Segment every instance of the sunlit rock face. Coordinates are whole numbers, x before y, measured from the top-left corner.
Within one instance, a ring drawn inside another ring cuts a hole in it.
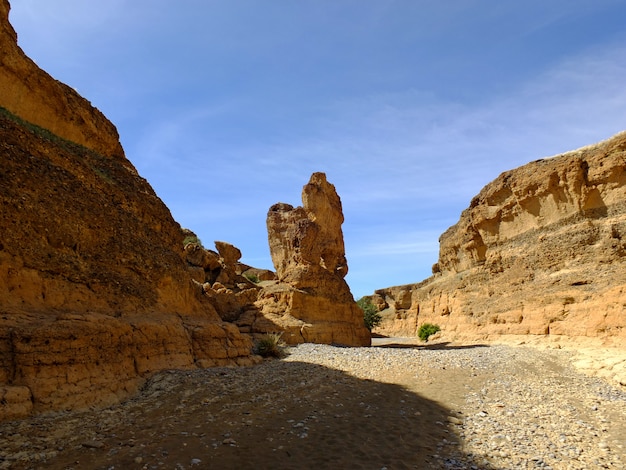
[[[9,12],[10,6],[8,0],[0,0],[0,106],[27,121],[42,127],[58,136],[86,147],[102,155],[120,159],[128,169],[133,169],[132,164],[123,158],[124,154],[116,128],[103,114],[73,89],[51,77],[26,56],[17,43],[18,36],[9,22]]]
[[[383,332],[413,334],[423,322],[436,322],[449,334],[477,336],[511,334],[557,335],[626,338],[626,133],[621,133],[606,141],[558,156],[533,162],[502,174],[481,190],[461,216],[459,222],[441,235],[439,259],[434,268],[434,276],[416,285],[394,287],[377,291],[377,301],[392,308],[386,312]]]
[[[16,43],[16,35],[8,21],[9,2],[0,0],[0,233],[0,419],[12,419],[48,410],[73,409],[113,403],[135,392],[147,375],[162,369],[249,363],[252,343],[235,326],[222,321],[191,276],[183,256],[183,236],[181,228],[144,178],[139,177],[130,162],[125,158],[114,126],[97,110],[68,87],[51,78],[24,55]]]
[[[344,278],[347,273],[347,267],[342,230],[343,216],[341,202],[334,186],[327,181],[324,173],[314,173],[302,192],[303,205],[295,208],[289,204],[279,203],[270,208],[267,218],[268,236],[271,255],[278,280],[267,285],[261,291],[257,305],[262,314],[253,325],[253,331],[284,331],[283,338],[289,343],[310,342],[359,346],[370,345],[370,333],[364,326],[362,310],[357,306]]]

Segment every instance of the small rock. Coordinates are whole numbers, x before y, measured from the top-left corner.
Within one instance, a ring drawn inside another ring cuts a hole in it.
[[[463,424],[463,420],[453,416],[449,416],[447,419],[450,423],[458,425],[462,425]]]
[[[104,443],[100,441],[90,441],[82,443],[82,446],[86,448],[99,449],[103,448],[104,447]]]

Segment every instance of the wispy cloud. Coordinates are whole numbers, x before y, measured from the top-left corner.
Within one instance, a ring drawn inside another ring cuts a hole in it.
[[[626,127],[626,35],[596,29],[587,48],[571,47],[557,35],[589,9],[601,14],[619,2],[606,2],[595,11],[590,2],[523,3],[457,2],[452,6],[424,5],[409,1],[380,2],[366,8],[362,2],[347,2],[321,8],[318,2],[246,2],[246,9],[223,2],[182,2],[113,0],[108,2],[21,0],[13,5],[23,19],[17,33],[54,76],[78,87],[118,125],[127,154],[180,221],[207,240],[222,239],[239,245],[248,260],[269,259],[264,222],[269,205],[280,201],[300,205],[300,191],[313,171],[325,171],[341,196],[346,220],[344,227],[350,267],[349,279],[361,289],[422,280],[436,259],[438,235],[455,222],[472,197],[501,172],[542,157],[553,155],[604,139]],[[507,31],[503,19],[519,18]],[[559,53],[553,55],[540,49],[545,44]]]
[[[456,103],[439,102],[431,96],[424,96],[410,90],[404,95],[371,96],[365,99],[335,103],[325,109],[319,125],[310,136],[296,130],[285,143],[275,144],[242,142],[240,146],[228,148],[228,158],[218,154],[207,156],[205,171],[232,184],[234,175],[252,192],[263,192],[266,185],[285,188],[280,200],[299,205],[299,191],[312,171],[326,171],[340,192],[346,214],[356,218],[385,219],[391,227],[397,226],[393,218],[400,214],[418,224],[432,219],[432,214],[453,208],[455,212],[445,222],[454,221],[481,187],[504,171],[538,158],[565,151],[605,138],[626,127],[626,91],[622,86],[626,73],[626,47],[615,45],[602,51],[594,51],[562,62],[502,96],[489,97],[481,104],[471,107]],[[381,257],[402,252],[410,254],[418,250],[436,252],[437,233],[426,231],[422,233],[400,233],[401,241],[378,240],[369,245],[355,246],[352,255],[369,252]],[[172,137],[157,126],[152,143],[154,152],[182,144],[182,150],[204,137],[186,133],[193,125],[181,118]],[[229,215],[247,215],[253,210],[264,214],[272,201],[269,193],[267,199],[250,198],[246,207],[221,205]],[[219,197],[223,186],[217,182],[200,190],[211,197]],[[201,170],[186,168],[190,181],[206,178]],[[190,119],[204,119],[204,112],[189,110]],[[448,227],[436,226],[439,234]],[[180,155],[170,154],[169,158],[178,159]]]
[[[358,243],[354,242],[355,248],[350,250],[350,254],[351,258],[374,256],[385,256],[423,254],[431,254],[438,250],[438,245],[437,240],[440,234],[432,231],[425,231],[420,233],[410,232],[400,232],[396,233],[394,239],[378,240],[374,242]]]

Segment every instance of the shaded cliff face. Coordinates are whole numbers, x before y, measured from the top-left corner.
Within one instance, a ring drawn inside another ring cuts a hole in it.
[[[604,142],[555,157],[534,162],[502,174],[481,191],[462,214],[459,222],[440,237],[440,253],[434,276],[417,285],[377,290],[381,304],[385,298],[396,312],[388,315],[385,330],[414,334],[418,326],[426,321],[439,323],[447,332],[464,335],[513,334],[556,334],[572,336],[609,336],[626,338],[626,148],[626,133],[622,133]]]
[[[5,112],[0,111],[0,150],[2,154],[2,167],[0,171],[0,197],[2,202],[0,252],[3,268],[0,272],[0,305],[5,309],[36,311],[49,310],[89,311],[120,315],[170,309],[189,314],[200,310],[181,257],[182,237],[180,228],[146,181],[126,169],[119,160],[108,158],[75,144],[60,139],[44,130],[23,124]]]
[[[148,374],[161,369],[250,363],[251,342],[234,325],[223,323],[209,302],[202,295],[202,288],[193,282],[183,257],[183,234],[167,208],[123,154],[114,126],[84,99],[37,68],[16,46],[14,31],[7,22],[8,2],[0,0],[0,245],[0,421],[43,411],[112,403],[134,392]]]

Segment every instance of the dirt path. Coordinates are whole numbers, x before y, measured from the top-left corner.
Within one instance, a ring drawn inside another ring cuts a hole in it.
[[[573,353],[502,345],[460,345],[441,343],[426,347],[404,339],[379,340],[373,348],[344,348],[312,344],[295,347],[287,358],[248,368],[226,368],[162,373],[152,378],[138,397],[114,408],[84,413],[67,413],[0,425],[0,468],[101,469],[293,469],[326,468],[374,469],[469,468],[621,468],[626,459],[626,392],[599,379],[586,376],[570,366]]]

